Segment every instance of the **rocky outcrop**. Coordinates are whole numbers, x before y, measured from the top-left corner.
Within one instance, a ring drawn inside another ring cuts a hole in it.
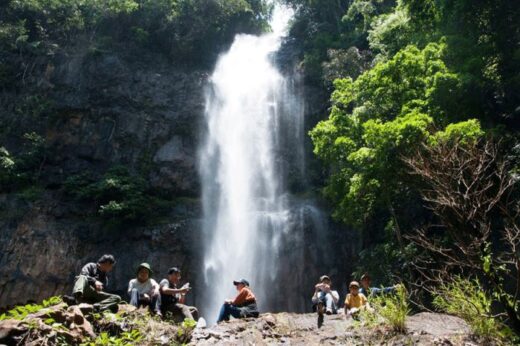
[[[118,314],[106,313],[94,317],[92,306],[87,304],[68,307],[63,303],[45,308],[19,319],[9,319],[0,321],[0,343],[10,345],[22,344],[27,345],[61,345],[64,341],[68,344],[77,344],[94,340],[104,333],[106,338],[118,339],[124,345],[168,345],[172,344],[207,345],[350,345],[480,345],[487,344],[472,335],[468,326],[462,319],[449,315],[430,313],[420,313],[407,318],[405,331],[401,333],[395,332],[386,324],[368,325],[362,321],[355,321],[340,314],[327,316],[321,328],[317,328],[317,314],[271,313],[261,314],[259,318],[234,319],[230,321],[206,327],[204,323],[185,322],[179,326],[170,321],[152,318],[145,309],[138,309],[128,305],[120,305]]]
[[[56,305],[48,307],[18,319],[12,319],[0,320],[0,345],[50,345],[73,345],[88,344],[141,345],[160,345],[183,344],[190,340],[194,325],[184,326],[175,325],[169,321],[162,321],[151,317],[146,309],[138,309],[129,305],[120,305],[118,314],[110,313],[95,313],[92,305],[84,304],[77,306],[67,306],[64,302]]]
[[[206,329],[195,329],[191,345],[278,345],[282,344],[293,345],[425,345],[477,345],[484,344],[473,340],[469,328],[463,320],[449,315],[422,313],[409,317],[407,321],[407,331],[403,333],[395,333],[383,326],[374,328],[365,327],[362,323],[356,322],[341,315],[326,316],[324,325],[317,329],[317,314],[300,314],[281,313],[277,314],[263,314],[257,319],[232,320]]]
[[[103,253],[113,253],[118,262],[110,276],[109,289],[117,292],[126,298],[126,289],[129,279],[135,276],[135,269],[139,263],[146,261],[152,264],[159,280],[172,265],[181,267],[184,271],[183,276],[197,287],[194,272],[198,266],[198,257],[192,253],[200,248],[200,221],[196,202],[191,204],[185,201],[185,205],[173,208],[169,223],[151,227],[131,227],[120,229],[109,229],[97,222],[86,219],[79,211],[77,205],[60,201],[60,197],[50,193],[35,203],[15,202],[7,195],[0,196],[0,205],[11,212],[9,217],[0,218],[0,250],[0,306],[10,306],[31,301],[40,301],[49,296],[71,293],[74,277],[85,263],[96,260]]]

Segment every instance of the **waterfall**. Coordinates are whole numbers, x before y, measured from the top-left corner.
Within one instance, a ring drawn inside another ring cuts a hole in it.
[[[200,298],[201,308],[210,321],[216,319],[218,310],[225,298],[231,298],[237,293],[231,281],[243,278],[249,280],[258,300],[261,311],[272,308],[275,300],[271,287],[275,284],[281,237],[288,229],[290,206],[285,188],[284,177],[287,173],[287,167],[282,152],[293,156],[290,160],[303,161],[303,107],[293,91],[293,81],[285,79],[273,64],[273,54],[278,50],[288,22],[292,14],[288,9],[276,5],[271,24],[272,32],[259,36],[241,34],[237,35],[229,51],[220,57],[210,80],[206,95],[206,115],[207,136],[200,153],[200,170],[203,196],[205,252],[203,273],[205,286]]]

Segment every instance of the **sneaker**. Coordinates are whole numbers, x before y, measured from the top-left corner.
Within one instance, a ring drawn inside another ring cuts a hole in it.
[[[333,313],[332,309],[328,308],[327,310],[326,308],[326,313],[327,315],[331,315]]]
[[[83,302],[83,293],[81,292],[77,292],[73,294],[74,296],[75,301],[78,305]]]
[[[65,302],[68,306],[77,305],[76,299],[73,296],[65,295],[61,297],[64,303]]]

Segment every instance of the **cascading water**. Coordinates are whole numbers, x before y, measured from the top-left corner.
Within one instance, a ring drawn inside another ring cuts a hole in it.
[[[280,238],[287,228],[289,217],[289,207],[282,180],[284,168],[280,161],[282,127],[288,123],[302,124],[302,107],[294,98],[289,90],[290,83],[284,79],[272,63],[272,55],[279,47],[285,28],[292,13],[287,9],[277,6],[273,14],[272,32],[261,36],[237,35],[229,51],[220,58],[213,73],[206,97],[207,138],[200,154],[200,164],[204,206],[205,238],[204,276],[205,288],[200,300],[201,308],[210,321],[215,318],[222,301],[237,294],[231,281],[242,278],[248,279],[257,296],[261,310],[268,308],[273,300],[271,287],[276,279],[279,244]],[[301,139],[303,130],[300,125],[291,126],[294,138]],[[294,155],[301,150],[301,144],[298,149],[294,148]],[[283,116],[295,118],[288,121]]]

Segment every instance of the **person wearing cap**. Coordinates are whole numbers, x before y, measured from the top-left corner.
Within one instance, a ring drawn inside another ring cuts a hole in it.
[[[319,283],[315,285],[315,289],[314,293],[312,297],[313,309],[316,309],[320,315],[323,315],[323,308],[328,315],[337,313],[337,308],[339,300],[339,295],[337,291],[331,289],[331,280],[326,274],[320,277]]]
[[[76,277],[73,290],[73,297],[64,296],[64,300],[70,305],[83,303],[94,304],[94,309],[97,311],[111,310],[113,312],[117,312],[118,308],[118,304],[121,300],[121,296],[104,292],[108,284],[108,274],[113,268],[116,262],[114,256],[109,254],[105,254],[98,259],[97,263],[87,263],[81,270],[80,275]]]
[[[185,305],[185,298],[187,293],[191,290],[188,282],[180,288],[181,272],[177,267],[173,267],[168,270],[168,278],[160,281],[161,303],[161,311],[164,316],[167,317],[171,314],[175,322],[181,322],[186,319],[198,320],[198,311],[196,307]]]
[[[394,286],[378,288],[379,287],[370,287],[371,283],[371,278],[368,273],[366,273],[361,276],[360,284],[361,282],[361,287],[359,291],[359,292],[363,294],[368,298],[384,294],[389,294],[394,293],[399,286],[400,285],[394,285]]]
[[[240,281],[232,281],[238,292],[237,296],[233,299],[226,300],[222,306],[218,318],[217,323],[224,321],[229,321],[230,316],[233,316],[234,318],[257,317],[259,316],[259,312],[257,306],[256,298],[251,289],[247,280],[241,279]]]
[[[130,297],[130,304],[137,307],[144,306],[148,306],[152,312],[161,315],[160,306],[160,295],[159,286],[155,280],[151,278],[153,271],[148,263],[141,263],[137,269],[137,277],[130,280],[128,287],[128,293]]]
[[[352,281],[349,285],[349,294],[347,294],[345,301],[345,305],[344,307],[346,316],[354,316],[358,314],[359,310],[365,308],[367,305],[367,298],[363,294],[359,292],[360,284],[356,281]]]

